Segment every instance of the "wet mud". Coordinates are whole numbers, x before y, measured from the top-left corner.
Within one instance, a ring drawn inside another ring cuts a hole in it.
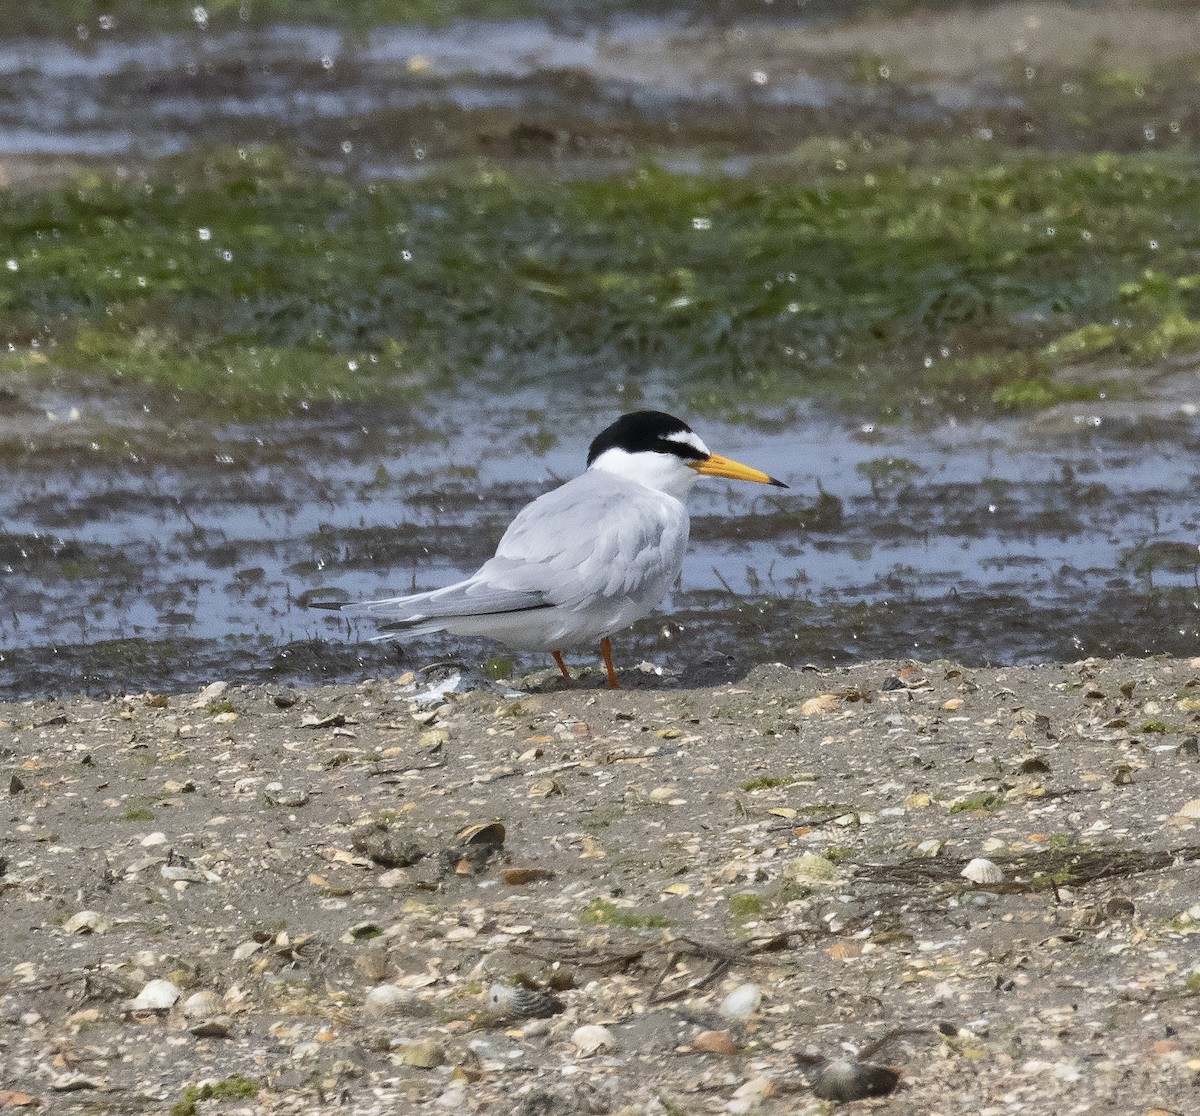
[[[12,698],[44,692],[123,691],[170,679],[182,686],[233,669],[242,677],[282,681],[347,680],[453,656],[474,663],[509,654],[493,645],[434,636],[403,647],[367,643],[373,628],[306,607],[310,600],[363,598],[431,588],[475,570],[521,505],[581,470],[587,443],[612,412],[561,389],[549,399],[558,441],[539,455],[527,450],[548,417],[520,401],[445,396],[415,410],[328,406],[306,416],[219,430],[171,456],[155,453],[159,430],[125,425],[126,453],[99,451],[95,416],[82,409],[74,422],[49,421],[7,447],[25,459],[0,497],[0,557],[6,604],[0,619],[0,693]],[[693,539],[680,586],[659,613],[618,638],[618,655],[629,664],[648,657],[696,683],[733,677],[758,661],[837,663],[902,651],[921,657],[953,654],[970,663],[1031,662],[1117,654],[1191,653],[1200,643],[1196,490],[1200,427],[1185,413],[1051,423],[1046,417],[945,425],[922,431],[853,425],[811,409],[778,410],[761,425],[694,420],[713,448],[769,469],[793,486],[787,493],[707,481],[693,495]],[[25,390],[31,410],[69,415],[71,403]],[[537,666],[537,656],[523,656],[513,666]]]

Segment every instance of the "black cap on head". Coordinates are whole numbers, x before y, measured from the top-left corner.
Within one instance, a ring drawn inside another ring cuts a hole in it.
[[[625,414],[595,437],[590,446],[587,461],[589,466],[608,449],[618,448],[630,453],[647,452],[671,453],[687,461],[702,460],[710,456],[699,448],[699,440],[689,426],[680,419],[661,411],[642,410]],[[679,435],[692,435],[681,439]]]

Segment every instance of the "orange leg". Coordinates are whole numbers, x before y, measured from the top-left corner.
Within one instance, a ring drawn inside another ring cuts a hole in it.
[[[562,674],[565,678],[570,679],[570,674],[559,650],[553,650],[552,655]]]
[[[619,688],[616,673],[613,664],[610,638],[606,637],[600,640],[600,648],[604,661],[607,672],[608,680],[608,688],[613,689]]]

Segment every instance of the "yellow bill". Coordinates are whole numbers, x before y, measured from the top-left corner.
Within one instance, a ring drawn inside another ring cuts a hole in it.
[[[719,455],[713,454],[706,458],[690,464],[701,475],[718,477],[762,483],[784,488],[789,486],[759,470]]]

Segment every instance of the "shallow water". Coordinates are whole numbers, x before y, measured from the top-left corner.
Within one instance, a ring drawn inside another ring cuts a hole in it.
[[[1144,13],[1132,32],[1110,11],[1071,13],[1069,33],[1057,34],[1015,6],[997,5],[969,21],[944,13],[947,47],[934,51],[914,19],[881,20],[847,28],[808,18],[707,24],[677,16],[615,16],[600,25],[462,22],[440,29],[388,26],[358,34],[312,26],[129,35],[95,29],[84,40],[0,39],[0,155],[111,160],[153,159],[212,144],[281,144],[321,161],[329,169],[382,177],[416,175],[433,163],[470,155],[608,162],[700,147],[719,160],[740,153],[788,153],[808,135],[842,135],[867,141],[987,138],[1061,148],[1124,150],[1162,147],[1186,138],[1198,107],[1187,61],[1196,55],[1187,14]],[[1163,77],[1094,112],[1080,92],[1090,77],[1129,83],[1144,59],[1182,66],[1178,80]],[[951,46],[965,35],[960,51],[978,62],[967,68]]]
[[[83,688],[102,691],[189,684],[218,676],[288,681],[386,671],[453,653],[478,660],[498,651],[486,644],[431,636],[403,649],[361,643],[372,627],[304,607],[309,594],[369,597],[437,586],[474,570],[520,505],[580,469],[589,438],[616,413],[612,400],[559,387],[549,397],[448,399],[414,410],[334,406],[294,419],[227,428],[175,455],[139,449],[118,457],[88,449],[91,430],[122,423],[131,435],[143,419],[104,410],[103,399],[25,396],[23,402],[58,419],[26,417],[25,458],[0,497],[0,566],[6,606],[0,616],[0,697]],[[680,587],[657,615],[617,641],[621,660],[653,659],[690,676],[737,672],[755,661],[828,662],[881,653],[995,662],[1030,661],[1124,651],[1189,653],[1200,647],[1196,491],[1200,424],[1180,411],[1121,417],[1066,411],[1032,420],[943,425],[926,431],[866,428],[808,409],[763,414],[750,425],[694,420],[713,449],[769,470],[793,486],[786,492],[708,479],[692,499],[693,538]]]

